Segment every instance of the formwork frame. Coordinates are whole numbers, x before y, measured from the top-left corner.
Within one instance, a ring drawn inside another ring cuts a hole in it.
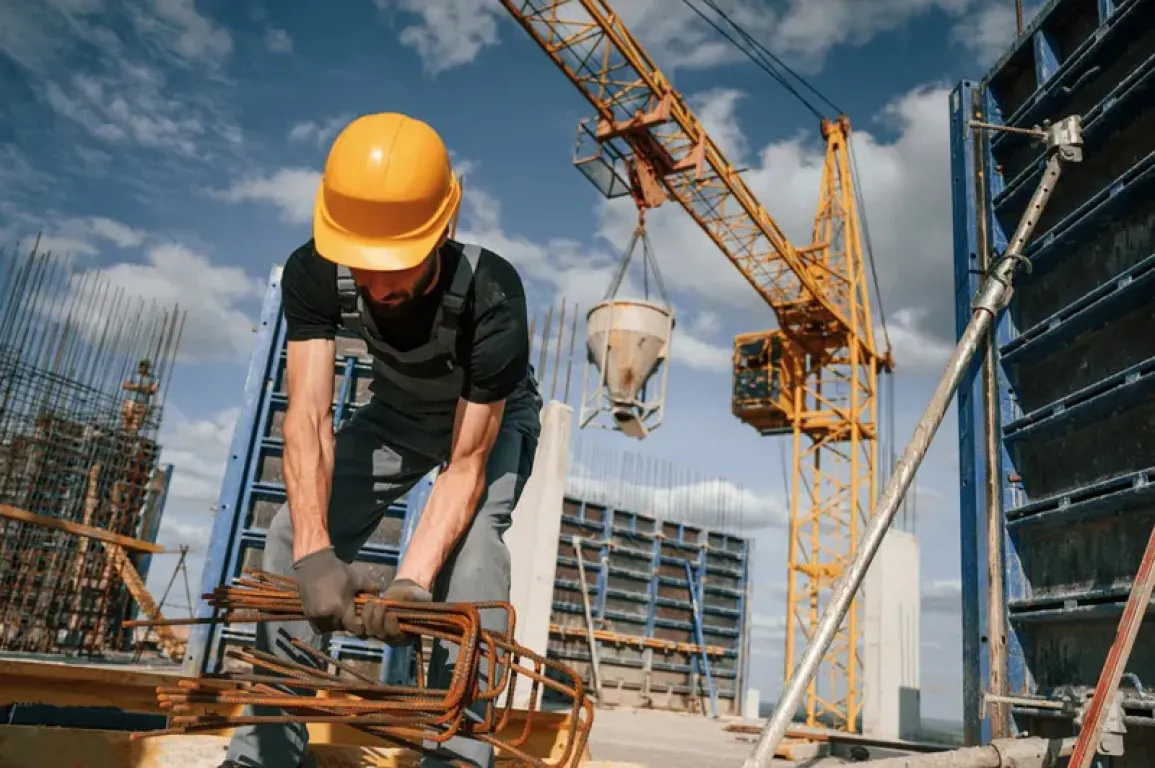
[[[710,700],[716,698],[720,715],[740,713],[749,683],[749,577],[753,540],[686,524],[671,522],[567,496],[564,502],[552,610],[549,656],[570,665],[590,683],[588,642],[578,628],[584,626],[584,610],[573,544],[574,536],[580,537],[595,627],[624,637],[620,641],[600,640],[598,644],[602,684],[608,703],[629,704],[648,695],[656,708],[680,708],[685,705],[710,714]],[[694,622],[686,566],[693,575],[693,592],[701,596],[702,626]],[[700,652],[703,638],[707,647],[721,649],[721,653],[708,652],[709,675]],[[686,682],[660,684],[656,679],[673,675],[685,676]],[[645,641],[669,642],[679,647],[664,651]],[[617,693],[619,683],[630,694]],[[654,680],[646,691],[646,679]]]
[[[268,521],[258,519],[285,501],[284,482],[268,479],[268,464],[280,461],[284,445],[276,430],[288,402],[283,388],[286,357],[286,332],[280,286],[281,267],[272,268],[255,336],[239,415],[232,440],[201,581],[202,595],[238,576],[264,546]],[[397,542],[385,543],[371,539],[359,552],[356,562],[369,566],[384,584],[400,561],[432,485],[432,472],[388,509],[381,525],[397,528]],[[335,384],[334,425],[339,428],[367,400],[372,368],[362,342],[343,332],[339,337],[334,365]],[[193,625],[191,629],[182,672],[192,675],[221,671],[228,644],[252,644],[256,634],[251,625]],[[382,680],[407,676],[411,649],[393,649],[374,641],[343,636],[332,639],[330,653],[337,658],[361,662],[377,669]],[[202,597],[197,600],[196,618],[211,617],[214,612]]]
[[[1075,113],[1083,116],[1084,162],[1066,169],[1026,251],[1033,271],[1020,274],[1011,306],[998,320],[995,333],[993,392],[994,452],[987,450],[982,355],[977,355],[958,391],[965,741],[986,744],[1000,729],[984,699],[1002,672],[1006,696],[1056,700],[1094,688],[1155,515],[1155,310],[1155,28],[1155,3],[1150,0],[1051,0],[981,82],[962,82],[950,93],[956,319],[960,334],[972,314],[970,303],[982,279],[984,263],[1001,255],[1042,170],[1042,148],[1013,133],[972,131],[970,119],[1025,129]],[[1127,669],[1136,675],[1125,686],[1128,725],[1155,725],[1155,705],[1142,686],[1155,680],[1155,649],[1146,626]],[[1069,735],[1072,716],[1044,701],[1011,704],[1008,726],[1037,735]],[[1141,765],[1152,759],[1155,731],[1130,728],[1126,755],[1111,766]],[[988,621],[992,585],[1005,632],[1005,654],[991,648],[1001,629]],[[987,541],[988,481],[993,491],[998,535]],[[988,579],[990,543],[1003,550],[993,573],[1003,584]]]

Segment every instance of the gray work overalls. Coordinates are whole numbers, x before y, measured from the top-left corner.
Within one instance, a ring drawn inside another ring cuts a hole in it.
[[[337,435],[328,522],[329,535],[338,556],[349,563],[376,529],[386,509],[436,466],[448,460],[454,416],[467,371],[457,359],[457,337],[480,252],[478,246],[464,246],[448,290],[443,296],[429,342],[413,350],[401,352],[382,341],[348,268],[338,267],[338,289],[344,326],[364,338],[374,359],[371,401],[357,410]],[[502,425],[487,465],[486,489],[473,520],[439,574],[433,590],[434,600],[449,602],[509,600],[510,557],[502,538],[532,466],[540,430],[541,399],[531,366],[521,386],[507,399]],[[238,727],[227,756],[240,764],[291,768],[304,764],[306,730],[301,724]],[[278,511],[269,526],[263,558],[264,569],[292,576],[292,524],[287,504]],[[258,625],[257,647],[305,664],[307,660],[268,635],[284,632],[320,648],[323,642],[306,622]],[[493,749],[482,742],[455,737],[445,744],[452,757],[468,758],[484,768],[492,767]],[[429,686],[444,687],[452,671],[453,657],[436,645],[430,661]],[[481,611],[485,629],[504,631],[504,613]],[[426,757],[423,766],[444,766],[450,763]],[[396,367],[398,363],[422,375],[408,375]]]

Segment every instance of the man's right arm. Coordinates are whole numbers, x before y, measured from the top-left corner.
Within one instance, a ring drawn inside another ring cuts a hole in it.
[[[327,521],[334,463],[334,439],[332,413],[335,347],[333,339],[312,339],[305,341],[288,341],[287,346],[286,374],[288,395],[288,405],[283,425],[284,441],[283,462],[286,490],[293,531],[293,560],[298,560],[330,545]]]

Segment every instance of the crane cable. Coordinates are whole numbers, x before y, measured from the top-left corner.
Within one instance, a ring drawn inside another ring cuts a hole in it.
[[[720,8],[715,0],[701,0],[704,4],[730,26],[747,45],[741,43],[689,0],[681,0],[684,4],[796,98],[813,114],[820,120],[828,117],[790,84],[780,70],[785,71],[803,87],[832,109],[835,113],[845,114],[840,108],[802,76],[791,68]],[[860,219],[863,230],[864,248],[870,270],[878,307],[880,323],[888,357],[892,349],[870,234],[865,199],[860,184],[858,167],[851,137],[847,136],[848,153],[854,170],[852,182],[856,203],[861,213]]]
[[[837,114],[846,113],[802,76],[791,68],[720,8],[715,0],[701,0],[747,44],[741,43],[689,0],[681,1],[763,71],[799,100],[806,108],[820,120],[828,118],[818,108],[787,81],[783,71]],[[861,186],[859,169],[852,136],[847,135],[847,149],[853,172],[852,189],[860,215],[865,255],[872,279],[887,358],[891,358],[893,347],[891,342],[876,262],[874,255],[865,198]],[[882,440],[889,465],[887,475],[892,472],[895,461],[894,443],[896,433],[893,380],[887,380],[883,406],[887,437]]]
[[[736,48],[750,58],[757,66],[774,79],[784,88],[792,94],[820,120],[824,118],[824,114],[787,82],[783,76],[764,60],[755,55],[745,48],[726,31],[688,0],[681,1]],[[745,31],[729,19],[726,14],[716,7],[711,0],[704,0],[708,6],[734,27],[740,35],[746,36]]]

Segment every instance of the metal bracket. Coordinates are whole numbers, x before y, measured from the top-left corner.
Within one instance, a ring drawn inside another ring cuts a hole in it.
[[[989,704],[1007,704],[1013,706],[1041,709],[1054,710],[1058,712],[1074,714],[1076,710],[1071,700],[1058,700],[1050,698],[1038,697],[999,695],[984,691],[979,718],[986,718]]]
[[[1098,754],[1116,757],[1124,755],[1124,737],[1127,729],[1124,721],[1123,694],[1117,689],[1109,705],[1099,741],[1095,750]],[[1084,719],[1092,699],[1090,691],[1083,702],[1081,702],[1075,716],[1075,724],[1081,729],[1084,724]]]
[[[1045,141],[1047,159],[1042,177],[1029,202],[1011,241],[1002,256],[996,260],[988,271],[986,280],[972,301],[972,309],[983,309],[995,316],[1009,304],[1013,292],[1011,287],[1016,269],[1024,265],[1029,273],[1030,262],[1023,254],[1028,238],[1033,231],[1053,191],[1065,162],[1081,162],[1083,158],[1081,118],[1076,114],[1040,129],[1013,129],[1014,132],[1025,133]],[[992,126],[984,123],[972,122],[974,127],[1010,130],[1006,127]]]

